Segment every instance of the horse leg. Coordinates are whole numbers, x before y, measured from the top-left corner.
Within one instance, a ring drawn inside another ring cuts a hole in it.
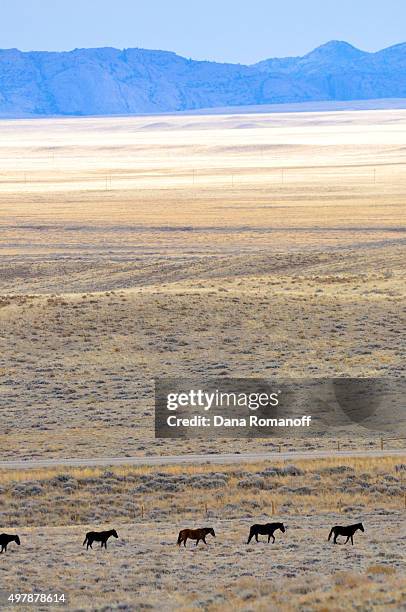
[[[259,540],[258,539],[258,535],[259,534],[255,533],[255,537],[257,544]]]
[[[183,543],[184,541],[184,547],[186,547],[187,536],[185,536]]]
[[[197,538],[195,546],[197,546],[200,540],[200,538]]]
[[[273,543],[275,543],[275,538],[273,534],[272,533]]]
[[[345,542],[345,544],[347,544],[350,538],[350,536],[347,536],[347,538]]]
[[[247,544],[249,544],[253,536],[253,533],[250,532],[247,542]]]
[[[207,545],[207,543],[205,539],[205,537],[202,538],[202,539],[205,544]]]
[[[268,534],[268,544],[270,542],[271,534]]]
[[[351,535],[351,541],[352,545],[354,545],[353,540],[353,535]]]
[[[338,533],[336,532],[334,532],[334,538],[333,542],[334,544],[338,543],[335,541],[337,541]]]

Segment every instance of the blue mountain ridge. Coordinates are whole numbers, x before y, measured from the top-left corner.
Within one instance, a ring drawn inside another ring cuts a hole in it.
[[[383,98],[406,98],[406,43],[396,45],[374,53],[364,52],[345,42],[331,41],[301,57],[271,58],[252,65],[231,64],[187,59],[172,52],[132,48],[121,50],[113,48],[76,49],[68,52],[22,52],[16,49],[0,50],[0,117],[82,116],[173,112],[206,108],[306,102],[360,100]]]

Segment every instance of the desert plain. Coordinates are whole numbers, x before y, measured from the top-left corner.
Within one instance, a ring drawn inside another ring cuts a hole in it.
[[[153,380],[159,377],[218,376],[248,377],[403,376],[405,352],[405,276],[406,110],[248,115],[190,116],[2,121],[0,125],[0,392],[1,458],[118,456],[140,454],[174,454],[190,450],[185,442],[153,440]],[[216,446],[193,442],[193,452],[216,451]],[[226,440],[222,451],[237,449],[239,444]],[[263,442],[255,441],[251,449],[262,447]]]
[[[191,611],[249,610],[278,612],[368,610],[403,610],[406,597],[406,559],[404,553],[406,538],[402,490],[406,467],[398,458],[383,459],[359,458],[264,463],[234,466],[176,466],[161,468],[131,468],[17,471],[0,474],[2,521],[8,525],[8,532],[19,534],[22,545],[10,544],[7,553],[0,556],[0,591],[66,593],[69,610],[136,611],[140,610]],[[185,547],[176,545],[179,530],[189,526],[214,527],[215,537],[207,537],[207,546],[189,541]],[[267,543],[265,536],[247,543],[250,524],[272,522],[284,522],[285,532],[275,531],[275,543]],[[103,529],[117,529],[118,539],[110,538],[105,551],[96,543],[88,551],[83,545],[84,535],[96,525]],[[353,546],[340,537],[336,546],[328,538],[331,526],[362,521],[365,531],[355,533]]]
[[[275,443],[269,440],[182,441],[153,439],[154,378],[167,376],[294,377],[352,376],[404,377],[405,347],[406,110],[374,111],[231,115],[51,119],[0,121],[0,459],[79,458],[273,450]],[[0,472],[2,531],[19,530],[25,544],[1,557],[0,588],[69,587],[72,610],[181,609],[308,610],[399,610],[405,602],[404,542],[406,537],[402,459],[366,460],[363,465],[342,459],[301,468],[303,473],[267,476],[258,473],[275,466],[215,468],[216,474],[189,482],[186,467],[182,482],[173,482],[170,469],[142,481],[145,491],[131,488],[137,473],[115,472]],[[210,521],[222,535],[206,549],[179,551],[174,543],[178,528]],[[284,519],[293,526],[275,545],[245,546],[244,539],[249,523]],[[86,555],[80,544],[84,530],[113,525],[123,536],[106,550]],[[328,525],[363,520],[367,526],[353,547],[327,546]],[[342,448],[376,448],[380,439],[365,431],[359,437],[341,440]],[[285,449],[333,447],[336,441],[280,441]],[[404,448],[403,440],[390,440],[390,448]],[[238,485],[248,479],[257,487]]]

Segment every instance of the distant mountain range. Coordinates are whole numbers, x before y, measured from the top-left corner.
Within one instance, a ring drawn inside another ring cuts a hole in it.
[[[0,116],[5,117],[72,115],[77,116],[152,113],[192,110],[203,108],[306,102],[359,100],[383,98],[406,98],[406,43],[393,46],[375,53],[364,52],[345,42],[331,41],[300,57],[264,60],[254,65],[229,64],[187,59],[171,52],[134,49],[119,50],[112,48],[78,49],[68,52],[22,52],[16,49],[0,50]]]

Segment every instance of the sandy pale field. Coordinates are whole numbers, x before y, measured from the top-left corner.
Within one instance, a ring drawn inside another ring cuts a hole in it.
[[[405,346],[406,110],[349,112],[4,121],[0,125],[0,459],[51,458],[259,451],[275,449],[275,440],[182,441],[153,439],[153,380],[159,376],[245,377],[404,376]],[[19,533],[22,546],[13,545],[0,557],[0,591],[56,591],[68,594],[70,610],[102,611],[177,610],[281,612],[397,611],[405,608],[405,458],[333,459],[268,464],[56,469],[0,472],[0,532]],[[212,526],[217,534],[205,547],[178,549],[176,541],[179,528]],[[287,532],[276,532],[276,544],[245,544],[250,524],[283,520]],[[364,523],[365,533],[356,532],[354,546],[334,545],[326,539],[333,524]],[[119,539],[110,541],[107,550],[85,550],[82,544],[86,530],[117,528]],[[284,449],[336,448],[337,440],[290,441],[279,441]],[[341,440],[341,448],[378,448],[377,435],[365,433],[362,437]],[[385,448],[404,448],[404,440],[389,440]]]
[[[153,440],[153,379],[162,376],[403,376],[405,353],[405,282],[406,110],[376,111],[257,115],[186,116],[8,121],[0,122],[0,423],[2,433],[1,458],[100,456],[217,451],[217,444]],[[241,450],[241,443],[229,440],[220,446],[225,451]],[[273,447],[269,441],[252,441],[250,451]]]
[[[66,471],[6,472],[0,474],[2,520],[7,532],[20,534],[21,546],[11,543],[6,554],[0,555],[0,592],[64,592],[69,599],[68,610],[130,611],[147,610],[219,612],[225,610],[335,612],[350,610],[380,612],[404,610],[406,598],[406,528],[402,489],[406,466],[397,459],[342,459],[234,466],[196,466],[147,469],[123,467],[105,471],[85,468]],[[208,536],[207,545],[188,542],[186,548],[176,546],[179,529],[212,526],[217,537]],[[252,523],[284,522],[285,532],[275,531],[276,542],[268,544],[263,536],[247,545],[247,537]],[[354,534],[354,547],[339,538],[336,545],[327,539],[332,526],[354,524],[362,521],[365,531]],[[117,529],[118,539],[111,538],[105,551],[95,542],[89,551],[82,545],[87,530]]]

